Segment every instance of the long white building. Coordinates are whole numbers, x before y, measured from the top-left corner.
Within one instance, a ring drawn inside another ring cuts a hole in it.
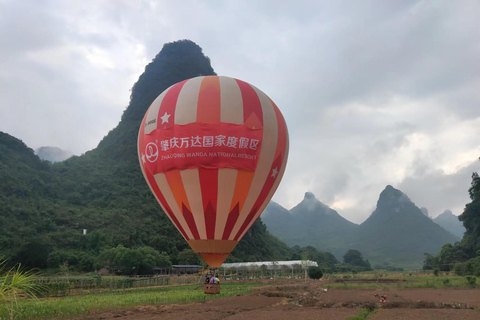
[[[229,268],[242,269],[246,269],[250,267],[259,267],[265,265],[269,269],[276,269],[282,266],[287,266],[292,269],[296,268],[300,268],[304,269],[313,266],[318,266],[317,262],[308,260],[293,260],[291,261],[273,261],[251,262],[227,263],[222,263],[222,268],[229,269]]]

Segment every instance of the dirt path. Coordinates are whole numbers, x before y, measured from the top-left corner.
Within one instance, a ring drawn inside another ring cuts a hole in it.
[[[172,305],[142,306],[127,310],[106,312],[81,318],[92,320],[101,319],[140,320],[165,319],[196,320],[224,319],[279,320],[299,319],[303,320],[318,319],[343,319],[360,314],[363,308],[376,311],[370,315],[369,319],[373,320],[386,319],[430,319],[434,320],[453,319],[480,319],[480,289],[474,289],[396,289],[384,290],[332,289],[326,290],[318,283],[311,283],[307,285],[287,285],[257,288],[252,295],[230,297],[217,300],[211,300],[205,303],[199,303]],[[387,303],[380,303],[374,294],[387,295]]]

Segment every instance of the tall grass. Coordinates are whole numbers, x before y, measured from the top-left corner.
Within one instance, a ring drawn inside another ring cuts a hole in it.
[[[0,301],[9,318],[13,320],[18,312],[19,314],[18,306],[19,298],[22,297],[36,298],[36,295],[39,294],[41,287],[35,284],[35,278],[36,276],[32,271],[24,269],[20,264],[7,270],[5,268],[7,260],[0,259]],[[4,319],[8,319],[6,315]]]

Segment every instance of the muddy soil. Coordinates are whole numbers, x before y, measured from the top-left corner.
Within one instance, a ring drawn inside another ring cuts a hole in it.
[[[203,320],[218,319],[281,320],[300,319],[304,320],[317,319],[346,319],[361,313],[362,309],[371,310],[370,320],[388,319],[430,319],[434,320],[453,319],[480,319],[480,289],[390,289],[386,290],[366,289],[325,289],[322,282],[312,282],[307,284],[287,284],[258,288],[250,295],[229,297],[217,300],[211,300],[205,303],[200,303],[169,305],[142,306],[126,310],[114,310],[80,318],[92,320],[102,319],[139,320],[166,319]],[[379,296],[386,295],[388,300],[383,304],[375,294]]]

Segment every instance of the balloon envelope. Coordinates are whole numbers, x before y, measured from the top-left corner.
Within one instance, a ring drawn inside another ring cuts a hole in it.
[[[183,81],[172,86],[159,95],[147,110],[140,128],[138,140],[138,152],[141,169],[150,188],[164,211],[192,248],[197,253],[212,267],[219,267],[262,212],[278,187],[286,166],[288,151],[288,134],[285,120],[276,105],[262,91],[244,81],[222,76],[202,76]]]

